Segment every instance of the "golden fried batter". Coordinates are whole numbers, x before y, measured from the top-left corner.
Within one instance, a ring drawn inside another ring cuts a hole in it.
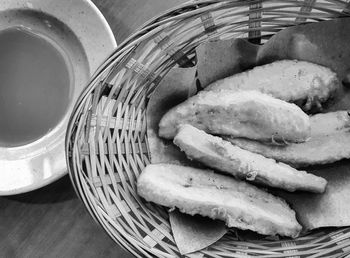
[[[328,68],[316,64],[303,61],[291,60],[283,60],[256,67],[251,70],[228,77],[217,81],[208,86],[205,90],[232,90],[236,91],[241,90],[256,90],[288,102],[298,103],[304,110],[308,111],[314,106],[321,106],[321,103],[327,101],[336,90],[340,88],[340,83],[336,74]]]
[[[292,192],[297,190],[301,190],[319,193],[324,192],[327,182],[325,179],[303,171],[299,171],[283,163],[278,163],[274,160],[263,156],[240,148],[218,137],[210,135],[190,125],[182,125],[174,139],[174,143],[178,146],[185,152],[188,158],[196,160],[212,168],[225,172],[238,178],[256,182],[260,184],[270,186],[287,190]]]
[[[231,135],[237,137],[244,137],[252,139],[272,141],[270,139],[278,141],[301,142],[307,140],[310,136],[310,124],[309,117],[297,106],[255,91],[244,91],[240,92],[228,91],[204,91],[190,98],[168,111],[162,118],[159,124],[159,135],[165,138],[172,139],[176,134],[178,127],[182,124],[188,124],[212,134]]]
[[[306,167],[306,166],[332,163],[339,160],[350,158],[350,117],[347,111],[338,111],[328,113],[315,115],[310,118],[311,124],[311,137],[309,141],[302,143],[292,143],[288,145],[278,146],[240,138],[223,137],[240,148],[264,155],[266,157],[272,158],[285,163],[289,164],[294,167]]]
[[[147,200],[158,204],[172,208],[177,207],[181,212],[193,215],[197,214],[215,219],[219,219],[225,221],[228,227],[235,227],[243,229],[249,229],[265,235],[273,235],[277,234],[284,236],[297,237],[301,231],[301,227],[297,221],[294,212],[285,201],[243,181],[238,181],[230,177],[213,173],[212,171],[192,168],[178,165],[162,164],[151,164],[146,167],[138,179],[137,186],[138,194]]]

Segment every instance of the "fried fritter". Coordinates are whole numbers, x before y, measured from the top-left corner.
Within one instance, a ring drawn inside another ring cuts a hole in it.
[[[186,154],[188,158],[196,160],[212,168],[229,174],[241,179],[255,182],[259,184],[282,189],[292,192],[297,190],[301,190],[319,193],[324,192],[327,182],[325,179],[303,171],[299,171],[283,163],[278,163],[274,160],[252,152],[245,150],[233,145],[229,142],[215,136],[210,135],[190,125],[182,125],[174,139],[174,143]]]
[[[283,60],[256,67],[251,70],[228,77],[217,81],[208,86],[205,90],[232,90],[236,91],[243,90],[256,90],[270,95],[285,101],[299,104],[306,112],[315,106],[321,108],[321,104],[327,101],[332,95],[341,85],[336,74],[328,68],[309,62],[293,60]]]
[[[321,137],[332,134],[335,134],[341,131],[345,131],[350,129],[350,112],[348,111],[334,111],[334,112],[315,114],[317,115],[310,116],[311,134],[312,138],[319,137]]]
[[[277,146],[247,139],[240,138],[224,137],[224,139],[229,141],[235,145],[246,150],[264,155],[266,157],[289,164],[294,167],[304,167],[312,165],[318,165],[332,163],[339,160],[350,158],[350,117],[348,111],[337,111],[328,113],[315,115],[310,118],[311,126],[311,137],[309,141],[301,143],[293,143],[286,145]]]
[[[285,201],[243,181],[238,181],[231,177],[213,173],[212,171],[177,165],[163,164],[151,164],[146,167],[138,179],[137,186],[137,190],[139,195],[148,201],[172,208],[177,207],[182,212],[192,215],[197,214],[208,217],[225,221],[227,226],[253,230],[261,234],[270,235],[278,234],[284,236],[297,237],[301,231],[301,227],[297,221],[294,212]]]
[[[310,137],[310,124],[309,117],[297,106],[255,91],[244,91],[240,92],[228,91],[204,91],[190,98],[168,111],[162,118],[159,124],[159,135],[164,138],[171,139],[175,136],[178,128],[182,124],[188,124],[212,134],[231,135],[237,137],[245,137],[251,139],[270,141],[304,142]]]

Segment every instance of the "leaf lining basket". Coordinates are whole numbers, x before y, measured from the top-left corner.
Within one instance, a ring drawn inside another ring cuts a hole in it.
[[[238,37],[248,38],[254,43],[263,43],[272,35],[283,28],[306,22],[315,22],[350,15],[350,2],[341,0],[302,0],[298,1],[280,0],[239,1],[203,0],[188,2],[161,15],[150,21],[121,44],[96,72],[91,81],[80,97],[72,114],[66,137],[66,150],[70,176],[76,191],[90,213],[114,240],[137,257],[180,257],[171,232],[166,209],[150,203],[146,203],[137,196],[135,182],[142,169],[150,162],[147,139],[146,110],[149,96],[166,73],[175,65],[184,65],[195,61],[194,48],[199,44],[205,41],[218,38],[223,39]],[[346,257],[350,252],[350,228],[342,228],[331,231],[320,230],[294,240],[241,242],[231,231],[219,241],[210,247],[189,257],[247,257],[251,256],[266,257]]]

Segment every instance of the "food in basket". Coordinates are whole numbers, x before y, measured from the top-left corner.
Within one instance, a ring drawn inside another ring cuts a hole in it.
[[[350,44],[350,34],[345,32],[350,31],[350,18],[342,18],[328,21],[323,21],[320,23],[312,23],[289,27],[280,31],[273,36],[264,44],[260,47],[256,59],[258,65],[269,63],[277,60],[294,59],[306,61],[321,65],[329,68],[336,73],[340,81],[349,82],[350,74]],[[342,86],[335,96],[328,110],[333,110],[350,109],[350,95]]]
[[[280,146],[265,144],[260,142],[247,139],[224,138],[235,145],[247,150],[257,153],[261,153],[266,157],[273,158],[277,160],[288,164],[294,167],[304,167],[312,165],[318,165],[331,163],[346,158],[350,158],[350,132],[343,131],[336,134],[323,136],[323,137],[312,138],[307,142],[299,144],[291,144],[284,146]]]
[[[350,111],[344,110],[339,110],[341,111],[336,111],[325,113],[321,113],[310,116],[311,132],[311,136],[314,137],[319,137],[333,134],[337,133],[341,131],[349,131],[350,129]]]
[[[312,165],[318,165],[332,163],[339,160],[350,158],[350,115],[348,111],[337,111],[315,115],[310,117],[311,129],[311,139],[302,143],[291,143],[287,145],[283,145],[278,146],[241,138],[223,137],[228,141],[237,146],[246,150],[264,155],[266,157],[275,159],[275,160],[289,164],[294,167],[304,167]]]
[[[214,82],[208,86],[205,90],[232,90],[236,91],[243,90],[256,90],[270,95],[279,99],[298,104],[303,110],[308,111],[315,106],[320,110],[322,107],[322,103],[326,102],[331,97],[334,92],[340,88],[340,83],[335,73],[328,68],[315,64],[303,61],[291,60],[283,60],[256,67],[248,71],[236,74]]]
[[[333,25],[323,27],[323,23],[298,26],[284,30],[276,34],[273,38],[281,37],[282,44],[270,40],[264,45],[259,47],[255,64],[252,51],[245,55],[243,51],[237,60],[230,60],[229,55],[223,54],[227,49],[216,49],[219,55],[215,59],[215,49],[211,49],[209,53],[213,58],[213,63],[202,62],[203,67],[200,66],[200,58],[198,58],[198,76],[200,81],[212,82],[240,71],[240,66],[245,69],[283,59],[295,59],[307,61],[327,67],[336,72],[341,81],[345,78],[349,70],[350,57],[348,43],[344,38],[343,28],[350,26],[349,19],[343,19],[343,21],[335,21],[336,26],[331,22],[325,22]],[[327,190],[321,194],[316,194],[300,191],[292,193],[281,190],[273,189],[268,190],[285,199],[297,213],[298,221],[306,231],[315,228],[333,226],[337,227],[350,225],[349,212],[350,194],[349,190],[350,178],[349,164],[346,160],[327,166],[309,167],[308,171],[327,180]],[[326,156],[333,155],[334,147],[344,144],[340,149],[345,151],[349,145],[346,138],[347,122],[346,111],[339,111],[336,115],[331,113],[312,116],[311,120],[312,142],[316,135],[321,138],[321,136],[330,137],[325,143],[329,150],[323,149],[320,156],[319,145],[316,141],[309,150],[314,156],[318,156],[322,159]],[[175,162],[179,164],[188,164],[197,166],[196,162],[188,160],[166,139],[158,137],[158,122],[165,112],[181,102],[168,102],[168,97],[172,99],[180,92],[191,85],[182,81],[179,86],[175,83],[170,85],[161,84],[156,90],[162,87],[166,88],[157,97],[159,102],[163,102],[165,108],[153,109],[157,116],[153,121],[153,140],[165,144],[168,148],[150,148],[151,160],[170,162]],[[334,100],[323,103],[324,112],[339,110],[345,110],[350,108],[350,96],[343,86],[335,92]],[[204,44],[218,45],[229,48],[235,45],[228,41],[209,42]],[[224,67],[233,64],[231,72],[229,68],[220,71],[219,66]],[[289,143],[289,145],[275,146],[279,148],[297,144]],[[328,133],[336,130],[336,134]],[[331,38],[330,31],[334,31]],[[299,105],[306,104],[299,101]],[[313,36],[307,35],[310,31]],[[333,135],[338,138],[334,141]],[[334,162],[330,159],[325,162]],[[304,155],[301,151],[299,157]],[[201,83],[204,88],[206,83]],[[181,216],[185,214],[177,213]],[[239,236],[242,231],[238,231]],[[337,45],[342,47],[333,47]],[[283,35],[284,31],[288,32]],[[191,225],[183,225],[187,227]]]
[[[285,201],[270,194],[250,184],[223,175],[215,174],[213,171],[170,164],[151,164],[146,167],[141,174],[138,180],[137,185],[138,194],[147,200],[158,204],[172,208],[177,207],[182,212],[193,215],[198,214],[209,217],[213,219],[219,219],[225,221],[228,227],[234,227],[244,229],[249,229],[265,235],[274,235],[278,234],[284,236],[297,237],[301,231],[301,227],[297,221],[294,212]]]
[[[265,44],[261,45],[257,54],[257,65],[259,65],[273,62],[277,60],[294,59],[306,61],[321,65],[329,68],[336,73],[341,81],[345,79],[349,73],[350,53],[350,48],[349,44],[350,40],[350,35],[347,33],[343,33],[350,30],[350,18],[343,18],[327,21],[323,21],[320,23],[315,23],[303,24],[286,28],[278,32],[269,39]]]
[[[210,167],[234,176],[239,179],[245,180],[263,185],[284,189],[291,192],[298,190],[311,191],[309,192],[321,193],[325,191],[327,180],[304,171],[299,171],[283,163],[278,163],[272,159],[266,158],[262,155],[245,150],[233,145],[229,142],[215,136],[210,135],[190,125],[182,125],[179,129],[177,134],[174,139],[174,143],[183,151],[185,152],[188,158],[196,160]]]
[[[256,91],[242,91],[238,92],[221,90],[223,91],[203,91],[171,109],[163,116],[159,124],[159,135],[164,138],[171,139],[175,136],[179,125],[184,124],[191,124],[197,128],[213,134],[232,135],[232,136],[269,141],[305,142],[310,136],[310,124],[309,117],[297,106]]]
[[[188,68],[181,68],[175,67],[170,70],[161,81],[156,89],[153,91],[147,106],[147,132],[151,163],[171,163],[191,165],[191,161],[187,159],[184,153],[180,151],[178,147],[173,144],[172,141],[163,139],[158,136],[158,127],[160,119],[169,109],[185,100],[196,92],[196,85],[192,83],[195,79],[196,67]],[[178,212],[174,211],[169,213],[169,219],[171,227],[178,249],[183,253],[195,252],[215,242],[219,239],[226,233],[228,229],[222,221],[209,219],[206,220],[205,217],[197,216],[193,219],[191,215]]]

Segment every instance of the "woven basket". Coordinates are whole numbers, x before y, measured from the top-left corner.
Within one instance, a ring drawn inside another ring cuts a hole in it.
[[[237,1],[204,0],[188,2],[150,21],[121,44],[97,71],[77,102],[69,124],[66,141],[67,158],[71,179],[76,190],[89,212],[102,226],[115,241],[137,257],[176,257],[180,256],[172,235],[166,209],[156,205],[145,202],[137,196],[135,184],[137,178],[142,170],[150,161],[146,130],[146,113],[147,103],[150,95],[164,75],[175,65],[184,65],[195,61],[194,48],[204,41],[217,38],[223,39],[237,37],[247,38],[256,43],[263,43],[272,35],[281,29],[301,23],[322,21],[342,16],[349,16],[350,4],[346,1],[338,0],[268,1]],[[333,230],[319,230],[298,239],[281,241],[266,241],[241,242],[231,231],[219,241],[205,250],[198,252],[196,257],[245,257],[249,256],[270,257],[344,257],[350,253],[350,227]]]

